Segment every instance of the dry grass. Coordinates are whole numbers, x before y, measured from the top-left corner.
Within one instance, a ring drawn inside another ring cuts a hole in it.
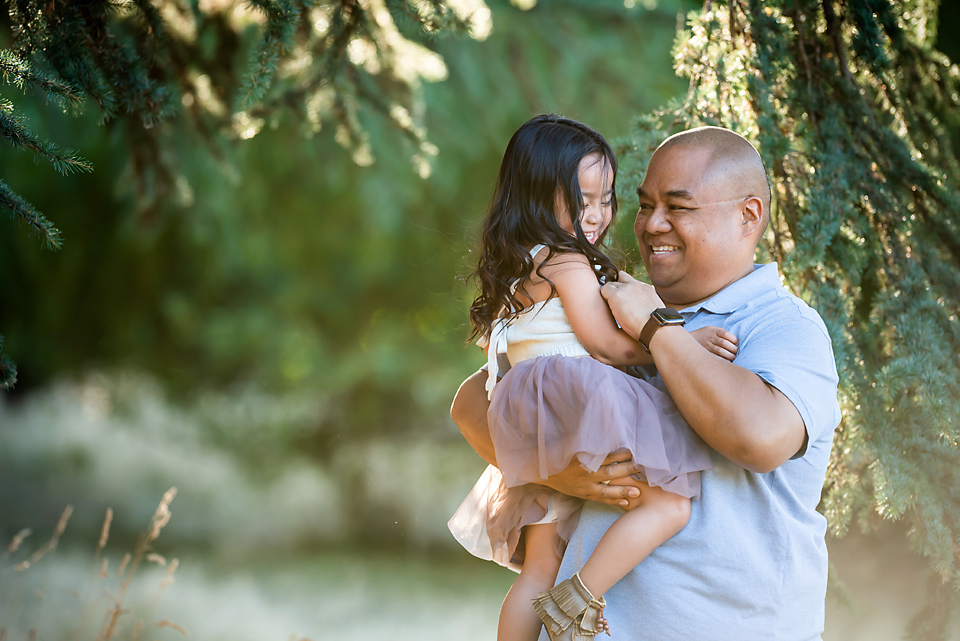
[[[107,509],[93,558],[92,569],[86,587],[81,591],[68,590],[77,608],[75,630],[70,634],[59,633],[61,639],[76,641],[108,641],[123,639],[138,641],[152,628],[171,628],[185,637],[190,635],[184,627],[166,619],[152,622],[153,613],[164,590],[172,584],[179,560],[175,558],[169,562],[153,550],[153,545],[172,516],[169,507],[176,494],[176,488],[171,488],[164,495],[152,517],[148,528],[139,535],[133,550],[124,553],[115,571],[110,572],[109,559],[105,557],[113,515],[112,509]],[[7,603],[0,605],[0,641],[11,641],[16,638],[25,638],[29,641],[44,641],[52,637],[43,626],[49,578],[49,565],[74,509],[69,504],[64,510],[49,540],[30,554],[24,545],[32,534],[30,529],[22,529],[13,537],[0,560],[0,585],[7,594]],[[147,608],[137,613],[126,607],[127,596],[140,567],[143,562],[153,563],[167,568]],[[24,593],[26,575],[39,572],[38,587],[33,589],[34,600]]]

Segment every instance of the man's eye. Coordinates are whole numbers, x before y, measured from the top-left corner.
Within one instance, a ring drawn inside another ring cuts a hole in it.
[[[649,204],[645,203],[640,203],[639,208],[642,211],[648,211],[653,209],[653,206]]]

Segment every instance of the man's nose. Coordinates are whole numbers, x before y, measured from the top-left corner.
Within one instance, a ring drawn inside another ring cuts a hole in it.
[[[670,223],[666,215],[666,209],[663,205],[652,208],[646,217],[644,228],[648,233],[662,233],[670,230]],[[640,212],[641,217],[644,212]]]

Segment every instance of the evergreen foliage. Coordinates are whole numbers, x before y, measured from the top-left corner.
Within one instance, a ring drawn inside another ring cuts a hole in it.
[[[93,109],[99,113],[101,124],[119,125],[136,144],[130,146],[130,181],[140,201],[140,216],[149,220],[165,198],[189,192],[189,180],[181,169],[175,128],[181,120],[188,120],[216,157],[231,158],[224,141],[250,138],[288,111],[307,124],[309,134],[329,121],[339,128],[338,140],[352,152],[357,163],[370,164],[374,159],[361,119],[366,110],[388,119],[414,143],[411,155],[418,173],[426,177],[436,148],[426,139],[420,97],[421,82],[445,79],[443,60],[420,42],[441,33],[488,32],[489,12],[481,0],[415,2],[400,0],[318,2],[309,0],[269,0],[190,3],[179,0],[102,0],[90,2],[12,0],[7,3],[9,34],[0,33],[0,47],[9,39],[9,48],[0,48],[0,75],[4,84],[36,90],[52,98],[65,110]],[[58,172],[90,171],[92,166],[71,149],[63,149],[28,132],[14,101],[0,98],[0,138],[49,160]],[[28,224],[51,249],[60,246],[59,232],[46,218],[5,183],[0,180],[0,205]],[[12,378],[0,378],[0,388],[9,388]]]
[[[0,138],[5,139],[14,149],[29,149],[37,156],[48,160],[59,173],[68,174],[80,171],[90,171],[93,167],[72,149],[61,149],[55,144],[41,139],[27,130],[22,118],[17,114],[13,103],[0,97]],[[0,78],[4,84],[9,84],[21,89],[31,86],[52,97],[62,107],[79,106],[81,98],[79,94],[68,84],[55,77],[37,71],[26,60],[9,50],[0,50]],[[21,220],[42,239],[45,247],[56,249],[61,245],[59,233],[52,223],[36,210],[0,179],[0,207],[6,209]],[[10,387],[5,378],[0,377],[0,388]]]
[[[626,133],[632,115],[649,111],[686,87],[672,72],[669,51],[677,15],[671,11],[625,10],[621,0],[544,3],[526,13],[504,1],[490,2],[495,31],[484,41],[448,37],[431,43],[450,69],[448,81],[423,85],[422,94],[431,140],[441,150],[429,181],[411,173],[408,137],[382,117],[363,121],[378,158],[374,167],[360,167],[341,154],[333,126],[305,139],[302,125],[290,117],[234,148],[233,170],[225,175],[215,157],[195,151],[198,144],[188,121],[171,123],[180,170],[191,178],[189,200],[169,199],[167,213],[150,226],[130,214],[130,199],[118,197],[115,182],[141,144],[124,129],[99,128],[92,109],[76,119],[62,118],[54,105],[26,104],[25,117],[53,136],[83,150],[97,169],[93,174],[58,178],[52,191],[42,165],[13,163],[17,155],[0,148],[0,166],[39,210],[53,213],[70,204],[59,225],[67,242],[61,253],[38,252],[34,240],[24,234],[0,234],[0,321],[9,355],[19,364],[18,395],[94,368],[149,371],[178,396],[245,382],[277,389],[320,389],[336,410],[304,431],[325,457],[337,450],[323,447],[325,438],[351,425],[342,442],[375,432],[418,434],[447,414],[451,380],[461,380],[483,361],[480,349],[464,347],[469,292],[452,279],[472,269],[470,228],[480,223],[507,139],[534,112],[553,111],[589,122],[611,138]]]
[[[759,258],[778,261],[788,286],[820,311],[833,338],[844,418],[837,433],[821,507],[834,534],[841,537],[855,522],[868,531],[884,519],[907,519],[911,547],[930,562],[930,604],[911,624],[910,639],[944,640],[960,577],[960,329],[960,167],[952,136],[960,125],[960,70],[932,46],[936,36],[936,3],[930,0],[737,0],[707,3],[703,11],[692,13],[675,46],[676,70],[691,81],[685,97],[639,122],[630,138],[622,142],[625,191],[635,187],[652,148],[669,133],[697,125],[721,125],[743,133],[759,147],[772,177],[774,200],[771,221]]]

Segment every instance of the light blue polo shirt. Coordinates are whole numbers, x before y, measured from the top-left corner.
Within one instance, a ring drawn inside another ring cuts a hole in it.
[[[827,576],[826,521],[817,511],[835,429],[841,419],[837,395],[838,378],[830,339],[819,315],[781,285],[776,263],[755,266],[753,273],[732,284],[707,301],[681,311],[689,330],[711,325],[729,330],[740,339],[735,364],[754,372],[793,401],[803,419],[808,439],[805,450],[770,473],[759,474],[746,471],[711,449],[713,469],[702,473],[702,496],[693,503],[690,521],[681,532],[661,546],[607,593],[605,614],[615,641],[818,641],[823,630]],[[564,580],[580,569],[602,535],[623,510],[588,501],[564,558],[559,578]],[[540,641],[549,641],[545,631]]]

